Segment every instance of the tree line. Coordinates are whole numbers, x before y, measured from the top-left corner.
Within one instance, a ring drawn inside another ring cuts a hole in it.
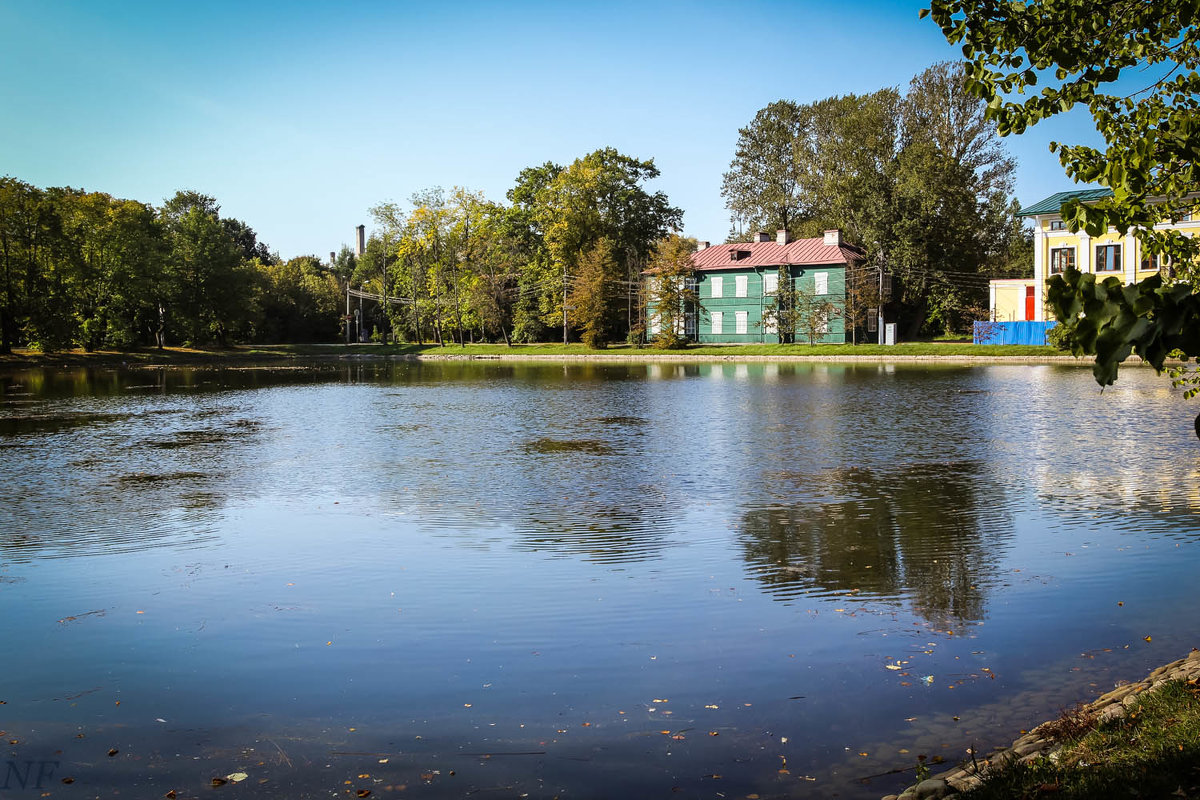
[[[142,202],[71,188],[41,189],[11,177],[0,178],[0,353],[21,345],[49,351],[73,347],[129,349],[144,345],[273,342],[325,341],[338,331],[339,280],[312,255],[282,261],[240,220],[222,216],[214,198],[192,191],[180,191],[157,208]]]
[[[67,188],[40,189],[13,178],[0,178],[0,350],[22,345],[51,349],[79,346],[89,349],[191,343],[336,341],[347,291],[372,299],[359,302],[363,335],[421,343],[522,342],[581,339],[593,348],[620,341],[642,342],[647,336],[646,308],[688,300],[686,285],[672,280],[646,282],[646,273],[685,275],[696,242],[679,237],[683,212],[647,185],[660,175],[655,163],[603,147],[564,165],[549,162],[521,170],[502,203],[463,188],[423,190],[405,204],[382,202],[370,209],[373,231],[361,256],[344,247],[328,264],[313,255],[281,260],[242,221],[221,216],[214,197],[181,190],[160,206]],[[1001,147],[981,103],[966,91],[962,67],[939,63],[913,79],[905,95],[893,88],[802,104],[782,99],[763,108],[741,133],[722,191],[735,223],[730,240],[783,228],[797,239],[837,227],[868,256],[848,277],[847,329],[857,332],[874,304],[879,268],[898,278],[892,308],[908,324],[908,335],[956,330],[985,311],[988,278],[1029,269],[1031,249],[1011,196],[1013,164]],[[829,315],[830,309],[802,315],[803,297],[773,318],[779,329],[812,339],[801,321]],[[675,326],[657,326],[667,345],[680,344]]]

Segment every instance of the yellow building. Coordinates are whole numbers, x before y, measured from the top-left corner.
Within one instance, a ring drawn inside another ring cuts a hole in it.
[[[990,304],[992,321],[999,322],[1029,321],[1037,319],[1039,302],[1038,301],[1037,282],[1032,279],[999,279],[990,281]]]
[[[1102,236],[1092,237],[1083,232],[1073,233],[1067,230],[1059,212],[1063,202],[1076,198],[1084,202],[1099,200],[1112,195],[1110,189],[1085,189],[1057,193],[1020,211],[1019,216],[1031,218],[1034,224],[1034,280],[1024,282],[1026,296],[1019,299],[1015,309],[1010,305],[1012,287],[1003,285],[1018,283],[1013,281],[992,281],[992,319],[999,321],[1032,319],[1038,321],[1053,320],[1053,315],[1045,303],[1046,282],[1070,265],[1083,272],[1096,274],[1099,279],[1113,274],[1126,283],[1138,282],[1161,269],[1157,257],[1146,257],[1142,252],[1140,243],[1130,234],[1122,236],[1111,230]],[[1187,214],[1177,221],[1156,226],[1161,229],[1179,229],[1190,235],[1200,234],[1200,215]],[[1028,309],[1034,316],[1024,316]]]

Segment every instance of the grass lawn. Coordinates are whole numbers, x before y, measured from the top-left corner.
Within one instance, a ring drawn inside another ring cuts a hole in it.
[[[1062,356],[1062,352],[1050,346],[1000,345],[976,345],[960,342],[912,342],[893,346],[840,344],[836,345],[782,345],[774,344],[752,345],[694,345],[678,350],[662,350],[651,347],[638,348],[623,344],[600,350],[591,349],[576,343],[566,345],[551,343],[506,345],[500,344],[469,344],[464,347],[449,344],[443,348],[435,344],[417,345],[295,345],[277,346],[295,354],[328,354],[332,351],[381,355],[480,356],[564,355],[569,356],[603,355],[644,356],[702,356],[706,357],[775,356],[839,357],[844,356],[969,356],[980,357],[1003,356]],[[269,351],[277,348],[261,348]]]
[[[142,364],[217,364],[233,362],[245,363],[315,357],[367,356],[484,357],[562,356],[691,357],[719,358],[756,357],[815,357],[836,359],[840,357],[1034,357],[1063,356],[1061,352],[1050,346],[981,345],[959,342],[912,342],[888,347],[873,344],[805,345],[722,345],[692,346],[678,350],[661,350],[650,347],[637,348],[622,344],[601,350],[590,349],[581,344],[470,344],[466,346],[426,344],[422,345],[334,344],[241,345],[225,349],[176,347],[130,351],[98,351],[90,353],[78,350],[49,353],[17,349],[12,355],[0,355],[0,366],[108,366]]]

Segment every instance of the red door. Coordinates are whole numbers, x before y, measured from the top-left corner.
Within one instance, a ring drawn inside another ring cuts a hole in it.
[[[1031,321],[1035,319],[1035,286],[1027,286],[1025,298],[1025,321]]]

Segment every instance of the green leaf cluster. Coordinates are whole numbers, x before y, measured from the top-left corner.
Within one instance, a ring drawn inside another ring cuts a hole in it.
[[[1073,336],[1075,353],[1096,356],[1095,378],[1104,386],[1115,380],[1120,362],[1136,353],[1161,370],[1165,356],[1176,349],[1185,357],[1196,357],[1200,326],[1192,291],[1200,285],[1200,242],[1171,224],[1196,212],[1200,196],[1200,0],[1145,0],[1139,3],[1104,0],[1047,0],[1043,2],[996,2],[992,0],[934,0],[926,11],[952,44],[960,44],[966,63],[968,89],[987,104],[987,113],[1001,134],[1019,134],[1041,121],[1081,106],[1087,110],[1104,140],[1105,148],[1052,143],[1069,178],[1111,188],[1112,197],[1091,203],[1065,202],[1061,214],[1069,229],[1097,236],[1112,230],[1136,236],[1144,252],[1170,264],[1173,286],[1156,277],[1125,288],[1115,279],[1068,273],[1050,282],[1050,302]]]

